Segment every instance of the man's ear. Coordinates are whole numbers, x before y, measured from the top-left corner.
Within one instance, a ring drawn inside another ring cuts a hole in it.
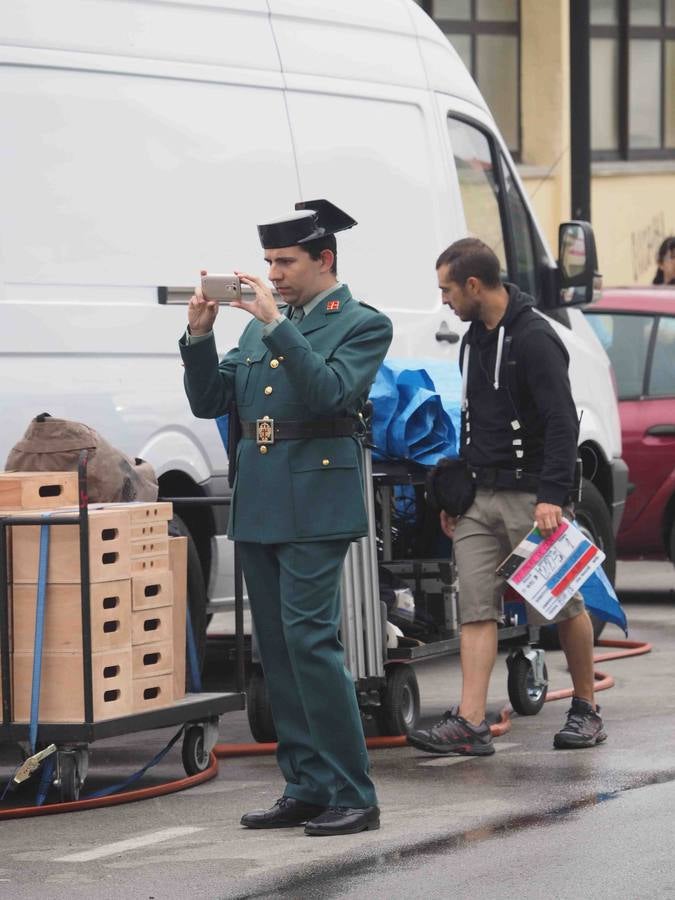
[[[329,249],[322,250],[320,255],[321,263],[321,272],[330,272],[334,264],[335,260],[335,254]]]
[[[468,289],[471,294],[475,296],[480,292],[481,287],[481,283],[480,279],[474,276],[469,276],[465,284],[465,288]]]

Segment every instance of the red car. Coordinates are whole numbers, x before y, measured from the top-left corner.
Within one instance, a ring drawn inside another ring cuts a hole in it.
[[[669,556],[675,563],[675,288],[606,288],[600,300],[585,310],[590,323],[607,352],[615,373],[622,429],[623,457],[629,467],[629,492],[617,540],[617,554],[624,558],[640,556]]]

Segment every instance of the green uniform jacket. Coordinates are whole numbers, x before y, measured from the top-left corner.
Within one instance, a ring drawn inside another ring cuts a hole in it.
[[[185,369],[185,388],[193,413],[199,418],[214,418],[225,413],[235,395],[241,421],[248,422],[267,416],[277,420],[314,420],[355,415],[362,409],[377,371],[393,338],[390,319],[376,310],[353,299],[345,284],[322,300],[298,326],[285,319],[266,337],[262,338],[263,324],[254,318],[244,330],[238,345],[219,362],[213,338],[191,345],[179,342]],[[233,540],[261,543],[277,543],[359,537],[367,531],[360,462],[360,446],[353,437],[280,440],[262,454],[254,439],[241,439],[237,453],[237,468],[228,532]]]

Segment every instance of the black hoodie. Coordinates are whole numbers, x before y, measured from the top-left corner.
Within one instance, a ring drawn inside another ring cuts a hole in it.
[[[480,320],[472,323],[462,342],[460,360],[467,403],[462,418],[462,454],[472,467],[520,468],[525,472],[539,476],[538,501],[563,506],[569,500],[573,486],[579,427],[568,375],[569,356],[563,344],[548,321],[533,309],[533,300],[515,285],[505,284],[509,297],[507,309],[498,326],[489,332]]]

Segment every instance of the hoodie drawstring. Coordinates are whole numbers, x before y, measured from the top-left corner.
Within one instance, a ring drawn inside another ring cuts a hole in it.
[[[499,372],[501,363],[503,348],[505,333],[504,327],[500,326],[498,334],[498,338],[494,377],[494,381],[493,385],[495,390],[499,390]]]
[[[461,398],[461,409],[466,412],[467,406],[468,367],[469,367],[470,346],[468,342],[465,345],[462,361],[462,375]]]

